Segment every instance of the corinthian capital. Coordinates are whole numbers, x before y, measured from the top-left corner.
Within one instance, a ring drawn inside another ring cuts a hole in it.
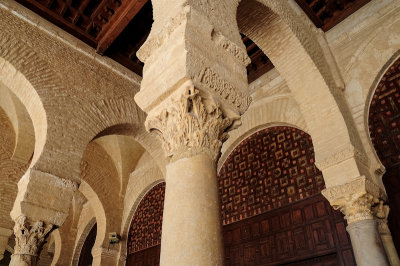
[[[36,265],[37,258],[44,243],[45,239],[50,232],[53,228],[53,224],[47,224],[41,221],[31,222],[24,216],[19,216],[15,221],[14,231],[16,244],[14,250],[14,256],[18,256],[20,260],[25,261],[29,265]]]
[[[189,85],[186,90],[173,100],[172,100],[155,115],[149,114],[145,124],[148,131],[158,131],[163,142],[164,150],[167,156],[176,159],[193,156],[200,153],[205,153],[215,160],[218,158],[223,141],[228,137],[225,131],[232,123],[232,119],[226,118],[216,102],[211,99],[206,99],[200,95],[199,91]]]
[[[383,192],[377,185],[366,178],[367,177],[362,176],[348,183],[323,190],[322,193],[328,200],[334,209],[340,209],[343,214],[344,214],[348,224],[354,223],[362,220],[373,219],[372,206],[379,202],[379,199],[383,196]]]

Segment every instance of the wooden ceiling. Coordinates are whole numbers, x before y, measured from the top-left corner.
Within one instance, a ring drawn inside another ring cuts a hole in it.
[[[297,4],[301,7],[317,27],[327,31],[332,28],[346,18],[352,14],[371,0],[296,0]]]
[[[137,51],[147,38],[153,21],[151,1],[147,0],[15,0],[91,46],[100,54],[108,56],[138,74],[142,75],[143,64],[136,56]],[[326,31],[354,12],[371,0],[295,0],[316,25]],[[253,81],[274,67],[266,55],[247,37],[242,34],[242,38],[252,62],[247,68],[249,82]]]

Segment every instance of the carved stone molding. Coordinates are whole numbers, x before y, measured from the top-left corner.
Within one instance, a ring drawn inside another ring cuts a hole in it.
[[[19,256],[21,260],[25,261],[29,265],[35,265],[45,240],[48,235],[54,227],[52,224],[46,224],[45,222],[41,221],[32,222],[28,221],[27,217],[20,215],[15,221],[14,232],[16,245],[15,243],[14,256]]]
[[[214,71],[210,68],[206,67],[208,68],[203,69],[199,74],[199,81],[205,86],[213,91],[231,104],[238,108],[241,113],[244,113],[248,108],[252,100],[249,96],[244,93],[240,92],[231,84],[222,78]]]
[[[218,158],[223,141],[228,137],[225,131],[232,123],[231,119],[225,117],[217,104],[211,98],[205,105],[205,100],[194,87],[189,87],[185,93],[178,98],[174,100],[156,116],[149,116],[146,121],[146,129],[150,131],[156,130],[160,132],[161,137],[166,155],[173,158],[175,160],[181,158],[190,157],[202,153],[209,155],[214,161]]]
[[[188,14],[190,12],[190,8],[191,7],[187,6],[179,13],[174,17],[171,18],[161,30],[159,33],[154,35],[153,38],[151,33],[149,37],[146,41],[137,52],[137,56],[142,62],[146,62],[148,58],[152,55],[154,51],[160,47],[168,40],[170,35],[181,25],[187,20]]]
[[[372,206],[378,202],[383,196],[383,191],[374,183],[363,176],[348,183],[323,190],[322,193],[327,199],[334,209],[340,209],[345,216],[348,224],[368,219],[373,219]]]
[[[220,33],[213,30],[212,37],[216,44],[225,50],[246,66],[250,64],[251,60],[247,54],[246,50],[240,47],[228,39]]]
[[[363,153],[359,151],[352,146],[338,152],[327,158],[321,161],[316,161],[315,163],[320,170],[323,170],[327,168],[349,159],[354,158],[359,162],[368,167],[369,167],[370,163],[370,161],[368,157]]]

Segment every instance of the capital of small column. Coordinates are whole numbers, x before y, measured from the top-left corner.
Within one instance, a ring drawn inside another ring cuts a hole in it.
[[[348,183],[341,185],[328,188],[322,191],[322,193],[334,209],[339,209],[344,214],[348,224],[350,224],[364,220],[373,219],[372,206],[379,202],[379,201],[384,195],[383,191],[374,183],[364,176],[359,177]]]
[[[176,97],[165,103],[164,107],[160,108],[158,113],[154,115],[150,114],[145,123],[147,130],[158,132],[163,142],[163,147],[166,155],[174,160],[193,156],[202,153],[207,154],[212,160],[217,161],[223,141],[227,139],[226,129],[232,125],[232,119],[226,117],[215,101],[211,98],[208,99],[201,95],[191,82],[187,81],[183,86],[183,90]]]
[[[26,216],[20,216],[16,218],[15,223],[14,229],[15,241],[16,242],[10,265],[16,266],[23,265],[36,265],[40,254],[41,249],[48,234],[54,229],[54,225],[46,223],[42,221],[36,221],[32,222],[28,220]]]

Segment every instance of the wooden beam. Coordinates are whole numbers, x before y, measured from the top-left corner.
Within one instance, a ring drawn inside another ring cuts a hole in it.
[[[130,0],[125,2],[117,11],[112,17],[110,21],[103,29],[99,34],[96,39],[98,40],[97,51],[99,54],[103,54],[111,45],[129,23],[136,15],[142,8],[148,0]]]

